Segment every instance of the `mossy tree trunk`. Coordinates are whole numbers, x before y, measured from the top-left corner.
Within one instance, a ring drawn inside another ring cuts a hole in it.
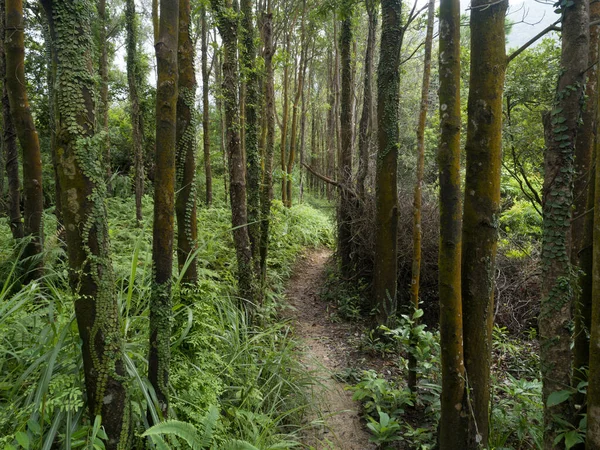
[[[213,200],[212,181],[212,175],[210,149],[210,122],[209,99],[209,82],[208,53],[208,30],[206,14],[206,6],[201,6],[201,59],[202,81],[202,103],[203,107],[202,114],[203,144],[204,166],[205,172],[206,194],[206,201],[207,207],[211,205]]]
[[[338,168],[338,181],[341,185],[338,213],[338,251],[340,259],[342,276],[350,279],[352,270],[352,215],[354,199],[352,195],[352,166],[354,125],[353,112],[353,99],[354,91],[352,71],[352,61],[353,23],[353,8],[352,1],[344,0],[340,6],[341,26],[339,42],[341,61],[341,90],[340,113],[341,139],[341,149]],[[392,78],[391,83],[399,82],[399,72],[397,81]]]
[[[109,248],[108,228],[104,201],[106,190],[100,152],[102,136],[95,133],[95,75],[91,58],[93,54],[92,25],[94,7],[91,0],[41,0],[49,19],[57,71],[56,85],[57,169],[62,189],[63,214],[70,271],[70,283],[76,296],[75,311],[81,342],[88,407],[92,421],[95,415],[102,415],[102,424],[108,437],[104,445],[110,450],[131,448],[131,418],[121,336],[120,320]]]
[[[441,0],[439,16],[439,68],[440,142],[438,152],[440,223],[439,271],[440,332],[442,377],[441,414],[439,436],[440,450],[454,450],[466,447],[467,407],[466,400],[463,343],[461,288],[461,218],[460,141],[461,119],[460,94],[460,0]]]
[[[369,149],[370,145],[372,128],[373,94],[372,90],[374,61],[376,38],[378,13],[376,0],[365,0],[365,3],[368,16],[368,34],[365,54],[364,71],[364,82],[363,101],[361,117],[359,125],[359,141],[358,145],[359,149],[357,180],[357,194],[360,199],[364,199],[365,191],[365,184],[369,168]]]
[[[571,224],[571,263],[579,267],[583,273],[579,278],[580,291],[574,302],[574,325],[573,371],[572,386],[576,388],[586,377],[583,368],[588,368],[590,344],[589,338],[592,303],[592,275],[593,225],[594,215],[591,211],[594,207],[594,190],[593,151],[596,139],[596,119],[598,104],[598,71],[597,64],[587,64],[590,66],[586,72],[586,100],[578,130],[575,151],[574,208],[572,213],[574,218]],[[600,36],[600,24],[591,25],[600,19],[600,2],[592,1],[589,3],[590,13],[590,38],[588,54],[588,62],[597,61]],[[585,399],[583,394],[578,393],[573,402],[577,405],[585,405]]]
[[[570,386],[572,338],[570,328],[573,293],[573,275],[569,254],[569,239],[573,199],[574,155],[578,122],[580,118],[584,92],[584,76],[587,68],[589,29],[588,0],[576,0],[563,7],[561,70],[552,112],[544,117],[546,140],[543,212],[541,295],[542,299],[539,320],[544,412],[544,449],[557,449],[563,444],[553,443],[563,426],[556,420],[557,416],[569,421],[571,411],[569,401],[550,407],[546,406],[549,396]]]
[[[176,132],[176,186],[177,246],[178,266],[180,271],[184,271],[182,278],[183,284],[194,285],[197,281],[197,212],[196,189],[196,140],[197,124],[195,107],[197,86],[194,67],[194,45],[190,35],[190,24],[191,11],[190,0],[180,0],[179,8],[178,77],[178,90]]]
[[[30,239],[23,252],[22,257],[25,262],[25,282],[42,277],[43,263],[41,256],[43,249],[43,204],[42,181],[42,164],[39,140],[30,108],[26,90],[25,71],[24,25],[23,14],[23,0],[6,0],[6,34],[4,43],[6,58],[6,82],[12,118],[22,150],[23,161],[24,226],[24,234]]]
[[[261,221],[260,199],[261,163],[258,143],[259,131],[258,110],[260,106],[259,75],[256,58],[256,36],[254,24],[253,0],[241,0],[242,21],[241,26],[241,50],[240,54],[243,77],[245,81],[245,119],[244,123],[245,131],[244,135],[246,162],[248,231],[251,247],[253,266],[256,276],[260,271],[260,249]]]
[[[273,187],[272,176],[274,149],[275,133],[275,100],[273,59],[274,53],[272,24],[273,18],[273,14],[271,8],[271,1],[268,0],[267,12],[264,16],[263,21],[264,55],[265,75],[264,82],[265,92],[266,144],[264,154],[264,160],[263,179],[261,193],[261,228],[260,261],[261,285],[263,290],[266,282],[268,247],[269,241],[270,210],[273,193]]]
[[[4,152],[4,162],[7,174],[8,194],[8,206],[9,223],[12,235],[15,240],[25,237],[20,205],[21,200],[20,187],[20,178],[19,163],[16,132],[10,109],[10,103],[8,95],[6,71],[5,30],[5,19],[0,20],[0,75],[2,79],[2,145]],[[6,0],[0,0],[0,19],[5,17],[5,12]]]
[[[126,21],[127,72],[127,76],[131,111],[132,135],[134,158],[134,184],[136,211],[136,219],[141,226],[142,216],[142,199],[144,192],[144,172],[143,149],[143,119],[140,110],[140,106],[138,89],[142,82],[142,76],[139,64],[137,52],[137,45],[138,27],[134,0],[127,0],[125,13]]]
[[[435,0],[429,0],[428,8],[427,25],[424,54],[424,62],[421,97],[417,130],[417,158],[416,177],[413,206],[413,248],[411,284],[410,288],[411,304],[415,309],[419,309],[419,295],[421,264],[421,243],[422,239],[421,220],[422,198],[422,188],[424,172],[425,146],[425,131],[427,114],[429,103],[429,92],[431,65],[431,59],[433,39],[433,31],[435,8]],[[415,355],[410,351],[409,356],[408,386],[411,391],[416,392],[416,375],[417,363]]]
[[[377,83],[378,87],[377,115],[378,123],[378,151],[377,155],[375,197],[376,207],[375,256],[373,288],[373,305],[377,310],[377,324],[389,324],[395,315],[397,304],[396,294],[397,290],[397,239],[398,217],[397,164],[399,144],[399,108],[400,56],[403,34],[401,11],[401,0],[382,0],[382,31]]]
[[[157,408],[165,418],[168,414],[169,400],[168,384],[169,376],[172,305],[171,294],[174,229],[174,210],[176,175],[176,146],[178,83],[178,40],[179,18],[179,0],[161,0],[158,39],[155,45],[158,77],[156,96],[156,150],[155,159],[153,245],[152,249],[153,269],[153,282],[150,303],[150,328],[149,377],[156,394]]]
[[[214,11],[216,15],[219,32],[223,41],[223,90],[226,132],[226,143],[228,158],[234,246],[236,250],[238,287],[240,297],[251,305],[254,301],[255,279],[252,261],[252,253],[247,224],[246,181],[245,167],[240,138],[240,113],[237,99],[239,79],[237,51],[238,47],[238,14],[237,5],[234,0],[211,0]]]
[[[472,411],[469,417],[468,448],[475,449],[487,446],[489,422],[489,384],[492,344],[494,282],[500,206],[500,182],[502,155],[502,114],[504,78],[506,66],[505,41],[505,16],[509,1],[473,0],[470,18],[471,40],[471,59],[469,85],[464,208],[462,228],[462,296],[464,361]]]

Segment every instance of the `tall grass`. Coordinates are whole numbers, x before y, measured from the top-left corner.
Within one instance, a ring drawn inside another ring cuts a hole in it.
[[[332,245],[333,235],[330,220],[317,210],[304,205],[288,209],[274,202],[269,267],[270,292],[262,314],[264,320],[260,328],[249,325],[235,298],[235,256],[231,240],[230,211],[221,207],[199,210],[199,283],[194,289],[183,292],[176,277],[174,291],[171,385],[173,418],[189,424],[200,432],[204,430],[209,411],[218,411],[207,448],[248,448],[291,447],[308,401],[305,387],[313,381],[298,361],[288,324],[279,322],[273,313],[282,299],[283,285],[299,252],[306,246]],[[80,345],[64,253],[54,233],[50,232],[46,242],[46,258],[49,266],[43,282],[20,286],[9,229],[3,224],[0,228],[0,255],[6,258],[0,269],[0,349],[0,448],[86,448],[102,440],[100,418],[89,419],[86,410]],[[108,199],[110,233],[125,353],[137,446],[143,447],[146,438],[140,436],[148,427],[146,413],[153,397],[147,378],[147,339],[151,265],[151,223],[147,219],[141,228],[136,227],[132,199]],[[144,198],[144,216],[151,219],[151,200]]]

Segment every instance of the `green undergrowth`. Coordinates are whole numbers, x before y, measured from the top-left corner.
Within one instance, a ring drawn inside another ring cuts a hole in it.
[[[329,317],[332,322],[346,321],[355,323],[360,336],[355,345],[364,356],[362,366],[349,367],[335,375],[338,379],[349,384],[355,400],[361,403],[362,411],[372,442],[382,449],[413,449],[426,450],[436,448],[438,423],[440,418],[441,375],[439,331],[423,323],[423,309],[398,315],[395,327],[372,329],[368,302],[369,288],[365,285],[340,282],[337,266],[330,265],[328,278],[321,295],[332,304]],[[539,352],[536,329],[514,336],[506,328],[495,326],[493,330],[493,350],[491,380],[491,404],[489,450],[509,450],[542,449],[543,421]],[[411,352],[417,361],[417,390],[414,394],[407,388],[408,357]],[[582,424],[577,427],[565,422],[563,440],[573,442],[582,435]],[[573,392],[563,391],[560,401],[566,401]],[[377,360],[385,361],[383,372]]]
[[[298,361],[288,324],[276,320],[275,311],[283,296],[284,284],[299,253],[308,246],[332,246],[334,237],[330,218],[312,207],[300,205],[287,210],[276,200],[273,205],[268,280],[269,292],[263,308],[258,311],[261,327],[250,325],[235,296],[235,256],[232,244],[230,211],[224,207],[198,209],[199,283],[193,290],[182,290],[177,279],[174,286],[171,385],[172,418],[178,420],[148,433],[154,443],[167,442],[171,448],[186,448],[187,442],[198,448],[241,448],[280,449],[296,447],[295,436],[309,402],[306,387],[314,381]],[[0,361],[0,448],[56,449],[103,448],[100,417],[90,423],[85,408],[80,343],[68,281],[65,253],[56,236],[52,216],[48,213],[46,247],[47,272],[43,282],[20,287],[15,275],[18,271],[9,231],[4,222],[0,227],[0,254],[5,262],[0,269],[0,332],[0,350],[4,356]],[[144,448],[148,441],[140,436],[148,427],[146,412],[152,396],[147,379],[148,325],[148,304],[151,282],[151,233],[152,201],[146,197],[143,203],[144,223],[138,228],[135,221],[133,200],[112,198],[107,201],[113,264],[115,271],[130,395],[133,403],[133,423],[136,435],[134,448]]]

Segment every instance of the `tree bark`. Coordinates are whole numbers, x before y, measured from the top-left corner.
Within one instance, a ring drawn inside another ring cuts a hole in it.
[[[287,173],[287,164],[286,166],[287,152],[286,143],[288,131],[289,101],[289,55],[291,47],[291,34],[289,30],[286,35],[285,58],[283,62],[283,113],[281,129],[281,160],[282,180],[281,189],[282,201],[284,205],[287,205],[287,191],[286,187]]]
[[[571,225],[571,263],[584,271],[579,281],[580,291],[574,302],[574,337],[572,386],[576,388],[581,381],[585,381],[586,377],[581,368],[589,368],[589,357],[590,343],[589,338],[592,303],[591,289],[592,283],[593,213],[585,213],[594,208],[593,150],[596,139],[596,119],[598,104],[598,71],[597,64],[592,64],[597,60],[600,35],[600,24],[590,25],[590,38],[588,54],[588,68],[586,72],[586,101],[578,131],[575,147],[574,202],[573,216],[575,217]],[[590,24],[600,21],[600,2],[593,1],[589,3],[590,13]],[[585,399],[583,394],[575,394],[574,405],[584,405]]]
[[[138,90],[141,83],[141,76],[137,53],[137,26],[134,0],[127,0],[126,7],[126,32],[127,60],[127,75],[131,112],[132,134],[134,157],[134,184],[136,211],[136,219],[140,227],[142,220],[142,199],[144,192],[143,138],[143,119],[140,110],[140,106]]]
[[[376,41],[377,21],[377,17],[378,13],[375,0],[364,0],[369,18],[368,35],[365,56],[363,104],[359,128],[359,151],[357,181],[357,194],[361,199],[365,199],[365,183],[369,168],[369,156],[370,138],[372,130],[372,120],[371,113],[373,109],[373,96],[372,89],[373,77],[374,57]]]
[[[595,159],[595,176],[591,178],[595,186],[589,190],[594,192],[594,202],[595,206],[593,214],[593,249],[590,256],[593,260],[592,268],[591,310],[589,328],[590,333],[588,382],[587,395],[587,419],[586,450],[595,450],[600,448],[600,210],[598,206],[600,202],[600,151],[596,142]],[[596,126],[600,125],[600,117],[596,116]],[[600,71],[596,71],[599,76]]]
[[[353,122],[353,87],[351,46],[353,41],[353,29],[352,25],[353,15],[352,3],[344,2],[341,8],[341,16],[342,20],[339,43],[341,60],[341,96],[340,107],[341,149],[338,170],[338,180],[344,187],[341,191],[338,212],[338,251],[341,262],[341,274],[346,278],[350,278],[352,270],[352,221],[353,199],[350,193],[352,186],[352,156],[354,123]],[[392,75],[390,81],[399,85],[399,70],[397,75]],[[394,108],[394,104],[390,102],[389,107]],[[396,62],[392,60],[392,65]],[[389,120],[393,120],[390,116]]]
[[[111,180],[112,174],[110,148],[110,137],[108,123],[108,113],[109,109],[108,98],[108,52],[107,31],[108,19],[106,9],[106,0],[98,0],[97,5],[99,23],[99,31],[98,41],[100,53],[99,62],[100,90],[99,112],[104,138],[101,143],[103,160],[106,167],[107,186],[108,194],[112,195],[112,184]]]
[[[427,114],[429,103],[429,92],[433,35],[433,28],[435,16],[435,0],[429,0],[428,9],[426,38],[425,43],[424,63],[420,106],[417,130],[417,168],[414,194],[413,217],[413,250],[411,284],[410,288],[411,304],[415,309],[419,309],[419,293],[421,262],[421,246],[422,236],[421,223],[422,189],[424,170],[425,148],[425,131]],[[408,387],[412,392],[416,392],[416,376],[417,362],[414,353],[409,351],[409,358]]]
[[[101,136],[95,134],[95,75],[92,70],[93,41],[92,37],[93,3],[89,0],[74,2],[67,0],[42,0],[49,20],[57,68],[56,110],[57,114],[57,169],[62,189],[63,214],[70,271],[70,283],[75,295],[75,312],[81,341],[87,399],[91,420],[97,415],[102,415],[102,425],[108,437],[104,444],[108,450],[131,448],[131,412],[127,387],[127,375],[123,359],[120,319],[109,249],[108,228],[104,200],[106,193],[103,167],[97,162],[102,160],[99,153]]]
[[[399,142],[399,108],[400,54],[403,36],[400,0],[382,0],[382,30],[378,76],[378,151],[376,171],[376,208],[375,257],[373,287],[374,306],[377,310],[377,324],[390,324],[396,314],[397,266],[398,195],[397,190],[397,162]]]
[[[261,285],[264,290],[266,280],[270,217],[271,202],[273,197],[273,187],[272,176],[274,149],[275,131],[275,100],[274,81],[273,58],[275,50],[273,44],[273,33],[272,26],[273,14],[271,8],[271,1],[269,0],[266,14],[263,19],[264,53],[265,75],[265,96],[266,134],[266,141],[264,162],[263,181],[261,193],[261,232],[260,261]]]
[[[256,35],[254,25],[253,0],[241,0],[242,20],[241,42],[242,41],[240,56],[242,69],[245,81],[245,119],[244,123],[245,129],[244,137],[246,161],[248,228],[254,271],[257,276],[260,271],[260,240],[261,230],[260,221],[261,217],[260,202],[261,165],[258,143],[259,131],[258,110],[260,100],[258,70],[256,63],[256,48],[255,41]]]
[[[0,20],[0,75],[2,79],[3,92],[2,93],[2,116],[3,120],[2,135],[2,144],[5,154],[5,165],[7,174],[8,190],[8,211],[10,227],[13,239],[17,240],[24,238],[24,229],[21,212],[20,205],[21,198],[20,193],[20,183],[19,164],[16,132],[10,109],[10,103],[8,95],[6,70],[5,29],[5,20]],[[5,18],[5,10],[6,0],[0,0],[0,17]]]
[[[206,7],[202,5],[201,12],[201,56],[202,78],[202,97],[203,109],[202,113],[203,143],[204,164],[206,188],[206,202],[207,206],[211,205],[213,200],[212,181],[212,175],[210,151],[210,121],[209,108],[209,80],[208,57],[208,31],[206,15]]]
[[[584,74],[587,67],[589,31],[588,0],[575,0],[573,4],[563,8],[561,70],[552,113],[545,115],[544,120],[547,147],[544,158],[545,172],[543,191],[542,276],[542,298],[539,321],[544,412],[544,449],[557,449],[563,444],[553,444],[563,426],[554,419],[561,416],[567,421],[570,417],[570,406],[568,401],[551,407],[547,406],[548,397],[554,392],[563,390],[570,386],[571,362],[571,333],[569,329],[573,294],[571,281],[573,277],[569,255],[570,223],[573,200],[574,150],[583,97]]]
[[[25,64],[24,33],[23,6],[22,0],[6,0],[6,36],[5,40],[6,64],[6,82],[12,118],[23,153],[24,223],[24,234],[30,238],[21,256],[25,264],[25,282],[40,278],[43,273],[43,261],[41,257],[43,250],[43,204],[42,181],[42,164],[39,140],[31,112],[26,89],[24,68]]]
[[[177,245],[178,267],[180,271],[184,271],[182,278],[182,284],[194,285],[197,281],[197,216],[196,185],[196,136],[197,126],[195,106],[197,85],[194,67],[194,47],[190,34],[190,21],[191,11],[190,0],[179,0],[179,6],[178,71],[178,90],[176,132],[176,187]]]
[[[509,1],[474,0],[470,16],[471,42],[471,60],[469,84],[465,187],[462,238],[462,297],[464,357],[467,387],[470,392],[470,402],[473,414],[469,414],[468,449],[487,448],[489,421],[489,380],[491,363],[495,267],[500,207],[500,184],[502,153],[502,114],[504,78],[506,66],[505,41],[505,16]]]
[[[440,332],[442,377],[441,410],[439,437],[440,450],[453,450],[466,448],[467,406],[466,402],[462,320],[461,283],[461,215],[460,139],[461,121],[460,92],[460,0],[441,0],[440,7],[439,71],[440,77],[439,99],[440,111],[440,142],[438,152],[440,223],[439,270]]]
[[[238,24],[235,17],[238,13],[236,5],[232,0],[211,0],[216,15],[220,35],[223,41],[224,54],[223,67],[223,91],[226,127],[226,135],[230,184],[230,195],[232,214],[233,237],[236,250],[238,287],[240,297],[251,305],[254,301],[254,274],[252,262],[252,251],[247,226],[246,182],[244,160],[241,147],[239,126],[240,122],[237,94],[239,80],[237,50],[238,42]]]
[[[168,385],[170,360],[171,314],[171,294],[174,229],[174,210],[176,174],[176,144],[178,85],[178,47],[179,1],[161,0],[160,5],[160,16],[158,39],[155,45],[158,77],[156,96],[156,150],[155,159],[153,245],[152,249],[153,267],[153,285],[150,302],[150,327],[149,378],[156,393],[157,407],[164,417],[168,417],[169,399]]]

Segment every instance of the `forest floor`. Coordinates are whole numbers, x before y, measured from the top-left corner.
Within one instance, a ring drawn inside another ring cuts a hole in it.
[[[346,384],[335,380],[334,375],[353,365],[351,358],[354,353],[352,342],[357,334],[352,324],[333,322],[330,317],[331,304],[321,299],[320,294],[326,279],[326,265],[331,255],[331,250],[321,248],[309,251],[297,263],[287,288],[287,296],[290,308],[284,315],[290,318],[295,325],[294,332],[302,346],[301,362],[314,374],[313,395],[315,410],[308,419],[310,425],[305,434],[303,444],[318,450],[367,450],[376,448],[369,441],[369,434],[359,414],[360,404],[352,399],[352,392],[345,390]]]

